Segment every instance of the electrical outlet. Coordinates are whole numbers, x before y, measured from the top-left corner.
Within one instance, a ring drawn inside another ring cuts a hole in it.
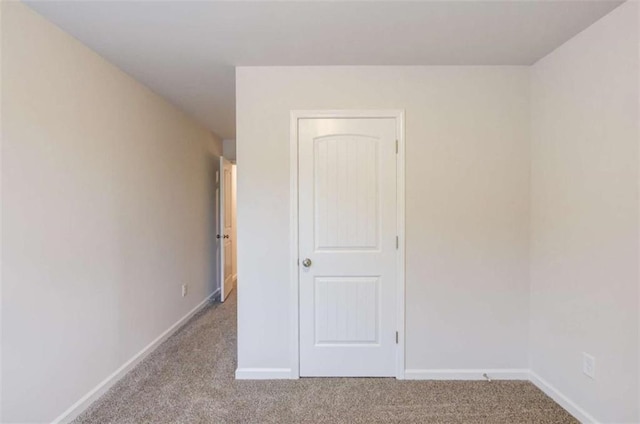
[[[183,284],[182,287],[182,297],[185,297],[187,295],[188,291],[188,286],[187,284]]]
[[[595,365],[596,367],[595,359],[594,357],[588,354],[583,352],[582,357],[582,363],[583,373],[589,377],[593,379],[595,379]]]

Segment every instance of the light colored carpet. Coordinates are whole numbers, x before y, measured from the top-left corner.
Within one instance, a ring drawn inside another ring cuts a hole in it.
[[[233,376],[236,365],[236,299],[234,294],[223,304],[215,304],[205,309],[128,374],[77,419],[77,423],[394,423],[576,423],[571,416],[529,382],[519,381],[402,381],[374,378],[355,379],[343,378],[266,381],[236,381]]]

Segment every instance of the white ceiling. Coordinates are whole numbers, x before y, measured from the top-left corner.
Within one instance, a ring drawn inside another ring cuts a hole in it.
[[[196,118],[222,138],[235,138],[235,65],[530,65],[619,5],[622,1],[606,0],[563,1],[549,0],[474,1],[256,1],[197,2],[185,1],[27,1],[31,7],[119,67]]]

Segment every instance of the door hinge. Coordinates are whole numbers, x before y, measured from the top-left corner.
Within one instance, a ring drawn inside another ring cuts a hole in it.
[[[400,237],[396,236],[396,249],[400,248],[399,247],[399,238]]]
[[[399,342],[399,333],[397,330],[395,334],[396,344],[400,343]]]
[[[396,150],[396,154],[398,153],[399,149],[399,143],[397,139],[395,143]]]

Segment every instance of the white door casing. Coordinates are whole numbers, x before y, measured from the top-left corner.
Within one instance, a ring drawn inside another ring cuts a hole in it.
[[[220,156],[215,159],[216,163],[214,167],[215,171],[215,195],[214,204],[215,238],[216,236],[215,245],[215,260],[216,264],[214,269],[215,275],[215,285],[216,289],[219,287],[221,299],[222,298],[223,272],[222,273],[223,254],[222,250],[223,245],[221,236],[222,232],[222,226],[221,215],[222,211],[221,180],[221,166],[222,162]]]
[[[297,276],[299,295],[299,376],[394,376],[402,378],[404,356],[399,343],[404,323],[403,255],[400,243],[403,207],[399,207],[400,172],[398,151],[402,128],[401,113],[385,114],[390,116],[353,116],[347,111],[334,116],[294,116],[297,148],[298,256],[300,263]],[[312,261],[305,267],[305,259]]]
[[[232,244],[230,239],[233,233],[232,228],[233,219],[232,214],[232,164],[222,156],[220,159],[220,171],[221,175],[220,182],[220,226],[222,230],[218,235],[219,240],[221,241],[220,258],[221,301],[223,302],[229,294],[233,288],[233,253]]]

